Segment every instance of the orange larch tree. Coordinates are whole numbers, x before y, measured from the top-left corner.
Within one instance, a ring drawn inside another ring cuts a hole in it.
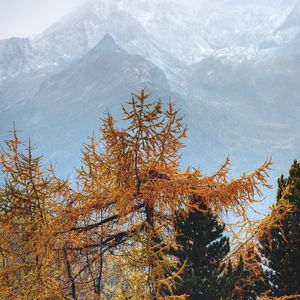
[[[221,219],[227,214],[233,215],[246,224],[248,207],[256,201],[256,196],[261,194],[260,187],[267,186],[267,171],[271,164],[269,160],[251,174],[235,179],[229,178],[229,160],[212,176],[205,176],[197,169],[190,168],[182,171],[179,165],[186,129],[174,103],[170,102],[164,107],[161,101],[151,102],[146,92],[142,91],[138,96],[133,94],[128,106],[123,108],[125,129],[119,129],[109,112],[104,120],[99,141],[94,137],[84,147],[82,153],[83,166],[78,170],[77,186],[57,177],[53,170],[43,171],[40,166],[40,158],[33,159],[30,145],[27,154],[19,151],[20,142],[16,134],[1,152],[1,169],[4,174],[4,180],[0,189],[1,209],[0,229],[1,233],[0,256],[3,263],[0,267],[0,290],[3,299],[27,299],[31,297],[38,299],[114,299],[184,299],[185,296],[172,296],[173,287],[184,266],[176,271],[174,258],[169,255],[170,249],[176,249],[176,232],[174,228],[174,220],[179,211],[183,218],[202,203]],[[198,203],[190,199],[198,199]]]

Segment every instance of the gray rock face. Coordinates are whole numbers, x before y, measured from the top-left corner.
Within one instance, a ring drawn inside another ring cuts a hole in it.
[[[66,68],[50,77],[42,83],[39,90],[34,97],[37,103],[60,103],[67,107],[76,103],[89,103],[97,106],[106,104],[109,105],[109,102],[102,103],[101,93],[111,91],[110,99],[116,93],[118,88],[126,89],[149,85],[153,89],[167,90],[169,87],[166,77],[163,71],[150,62],[138,55],[129,54],[119,46],[115,42],[111,35],[107,34],[93,49],[77,61],[72,63]]]
[[[0,41],[0,80],[8,77],[12,77],[20,72],[25,69],[28,62],[29,56],[32,50],[31,45],[29,39],[23,38],[11,38],[9,39]]]

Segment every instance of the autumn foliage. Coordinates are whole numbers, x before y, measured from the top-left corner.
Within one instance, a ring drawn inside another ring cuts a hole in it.
[[[229,257],[232,261],[255,246],[255,241],[268,232],[270,225],[280,226],[280,216],[272,210],[270,218],[248,226],[248,232],[240,234],[238,228],[250,222],[247,211],[260,195],[262,186],[267,186],[267,172],[271,164],[269,160],[251,174],[235,179],[229,177],[229,159],[214,175],[204,176],[199,169],[192,168],[182,171],[179,165],[183,141],[186,136],[186,128],[173,103],[169,103],[164,107],[161,101],[151,102],[143,90],[140,95],[133,95],[131,100],[123,110],[123,129],[118,128],[112,116],[109,112],[103,122],[100,140],[94,137],[83,147],[82,156],[83,166],[77,170],[76,183],[59,178],[52,167],[42,167],[42,157],[34,157],[32,146],[21,143],[15,130],[12,137],[2,149],[0,159],[2,174],[0,193],[0,299],[176,299],[185,299],[186,295],[173,296],[174,287],[185,266],[174,269],[177,265],[169,250],[176,249],[175,214],[186,218],[190,212],[198,209],[200,204],[204,204],[221,221],[228,214],[238,221],[232,228],[233,250]],[[257,277],[259,270],[249,259],[249,267]],[[285,211],[293,209],[287,204],[282,202]]]

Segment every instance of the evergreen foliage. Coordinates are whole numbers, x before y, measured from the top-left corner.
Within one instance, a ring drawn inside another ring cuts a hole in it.
[[[231,262],[225,272],[226,265],[223,258],[230,252],[229,238],[224,235],[224,225],[220,224],[207,208],[205,205],[201,205],[200,210],[190,213],[186,219],[178,217],[176,220],[176,226],[178,234],[177,238],[177,242],[180,247],[176,254],[180,264],[186,262],[186,266],[184,272],[176,290],[177,294],[185,294],[189,295],[189,299],[195,300],[208,299],[214,300],[224,299],[228,299],[233,293],[235,286],[237,272],[233,271]]]
[[[177,243],[180,247],[174,254],[178,258],[179,264],[187,263],[183,274],[176,288],[176,293],[188,295],[188,299],[195,300],[209,299],[214,300],[226,299],[231,300],[256,300],[260,294],[268,289],[267,280],[265,272],[261,266],[261,257],[252,249],[248,249],[246,253],[240,256],[238,263],[233,266],[232,262],[226,258],[230,251],[230,246],[229,239],[224,233],[224,226],[216,219],[203,203],[199,210],[193,212],[185,219],[179,217],[176,219]],[[259,268],[259,273],[263,277],[256,277],[254,272],[248,266]]]
[[[282,199],[288,200],[288,201],[295,206],[293,212],[287,215],[284,221],[284,226],[281,228],[274,227],[271,231],[271,244],[267,238],[261,238],[261,251],[269,261],[269,266],[268,277],[271,285],[272,295],[277,297],[285,295],[300,294],[300,162],[295,160],[291,166],[288,179],[281,176],[278,181],[278,186],[277,203]]]

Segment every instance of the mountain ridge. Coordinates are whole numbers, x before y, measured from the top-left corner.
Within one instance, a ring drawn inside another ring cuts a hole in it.
[[[255,1],[251,4],[233,4],[229,1],[222,2],[217,0],[193,2],[194,6],[190,5],[185,7],[180,2],[167,0],[167,2],[138,0],[134,1],[124,0],[105,1],[101,0],[90,0],[79,9],[59,21],[39,35],[28,39],[31,48],[30,53],[24,53],[27,62],[13,65],[14,72],[6,70],[4,66],[0,64],[0,79],[18,75],[20,72],[53,67],[67,63],[77,59],[95,46],[107,32],[111,32],[126,51],[143,56],[162,68],[170,78],[175,75],[171,68],[174,63],[178,65],[194,63],[210,56],[215,56],[226,60],[239,61],[255,59],[260,53],[260,44],[266,39],[270,39],[272,33],[282,25],[298,4],[293,0],[286,0],[285,5],[280,1]],[[10,43],[4,40],[2,44]],[[188,36],[184,32],[189,32]]]

